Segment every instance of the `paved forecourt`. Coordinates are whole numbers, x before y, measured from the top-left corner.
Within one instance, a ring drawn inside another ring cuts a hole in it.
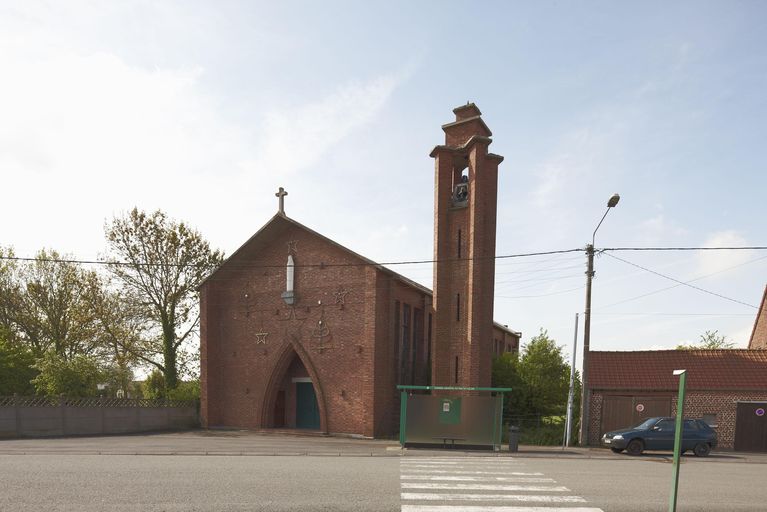
[[[527,463],[521,460],[505,457],[460,457],[403,457],[400,462],[401,511],[407,512],[603,512],[601,508],[590,507],[585,499],[541,472],[529,469]]]

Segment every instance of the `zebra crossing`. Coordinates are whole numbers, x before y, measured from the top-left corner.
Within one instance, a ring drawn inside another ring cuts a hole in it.
[[[401,511],[406,512],[604,512],[599,508],[588,507],[583,497],[572,495],[570,489],[560,485],[540,472],[526,471],[525,463],[515,458],[466,456],[462,457],[409,458],[404,456],[400,461]]]

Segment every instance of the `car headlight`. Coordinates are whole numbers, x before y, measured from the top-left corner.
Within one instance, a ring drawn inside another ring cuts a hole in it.
[[[619,434],[618,434],[614,436],[613,437],[614,440],[620,439],[623,439],[623,436]]]

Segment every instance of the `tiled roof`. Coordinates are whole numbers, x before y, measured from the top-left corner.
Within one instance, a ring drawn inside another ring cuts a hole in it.
[[[767,350],[726,349],[728,350],[679,350],[614,352],[600,351],[589,352],[589,388],[594,389],[614,389],[673,390],[678,389],[678,378],[672,375],[673,370],[687,369],[687,389],[708,390],[756,390],[767,391]]]

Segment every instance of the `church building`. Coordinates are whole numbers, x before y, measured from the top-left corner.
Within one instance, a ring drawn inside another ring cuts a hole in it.
[[[399,384],[455,386],[490,386],[492,358],[506,351],[517,351],[521,334],[493,321],[497,187],[497,169],[503,158],[488,152],[491,133],[474,103],[454,109],[456,120],[443,126],[445,144],[436,146],[430,155],[435,159],[434,261],[433,291],[358,254],[285,215],[285,191],[280,187],[278,212],[200,285],[201,418],[204,428],[301,429],[376,437],[393,436],[399,429]]]

